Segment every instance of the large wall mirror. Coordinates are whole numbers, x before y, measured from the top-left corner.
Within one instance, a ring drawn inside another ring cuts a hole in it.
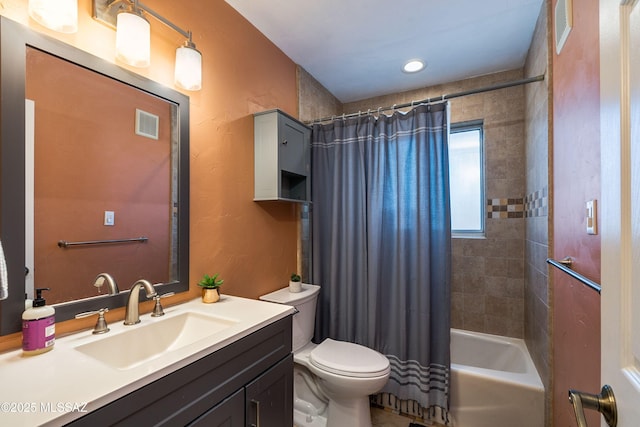
[[[56,321],[66,320],[83,311],[123,306],[133,283],[141,277],[155,283],[159,293],[188,291],[189,169],[189,98],[180,93],[6,19],[0,18],[0,89],[2,93],[0,108],[0,235],[6,256],[9,279],[9,298],[0,303],[0,335],[19,331],[25,297],[33,297],[34,288],[51,288],[46,294],[47,301],[56,307]],[[107,286],[95,286],[95,279],[101,273],[108,273],[117,281],[119,293],[110,293]]]

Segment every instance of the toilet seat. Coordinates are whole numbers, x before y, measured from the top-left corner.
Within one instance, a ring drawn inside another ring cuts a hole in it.
[[[317,368],[335,374],[349,377],[366,378],[378,377],[389,374],[389,360],[384,356],[376,351],[358,344],[340,341],[336,341],[328,338],[318,345],[309,354],[309,362]]]

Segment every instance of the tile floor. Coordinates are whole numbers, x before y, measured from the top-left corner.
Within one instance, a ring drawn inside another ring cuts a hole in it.
[[[372,423],[372,427],[408,427],[412,422],[416,423],[412,419],[395,414],[390,411],[378,408],[373,407],[371,410]],[[435,425],[434,427],[439,427]]]
[[[372,427],[408,427],[412,420],[410,419],[380,408],[371,408],[372,423]]]

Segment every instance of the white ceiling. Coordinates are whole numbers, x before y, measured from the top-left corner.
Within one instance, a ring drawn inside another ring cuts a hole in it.
[[[524,63],[543,0],[262,0],[225,0],[294,61],[312,75],[342,102],[349,102],[380,95],[409,90],[521,67]],[[406,60],[420,58],[427,62],[427,68],[418,74],[406,74],[400,69]]]

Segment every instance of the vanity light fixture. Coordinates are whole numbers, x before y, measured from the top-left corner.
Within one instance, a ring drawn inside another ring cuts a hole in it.
[[[185,41],[184,45],[176,49],[176,56],[174,76],[175,83],[177,86],[186,90],[196,91],[201,89],[202,71],[202,54],[196,49],[194,44],[191,39],[191,32],[189,32],[189,38]]]
[[[60,0],[56,1],[48,0],[29,0],[28,5],[28,12],[30,17],[40,24],[52,30],[64,33],[73,33],[77,32],[78,26],[78,7],[77,0]]]
[[[141,10],[134,5],[128,10],[122,11],[117,15],[116,34],[116,59],[133,66],[138,67],[148,67],[150,64],[150,24],[144,17]]]
[[[406,62],[403,67],[403,71],[407,73],[415,73],[420,71],[424,69],[426,65],[423,60],[417,59],[413,59]]]
[[[116,28],[116,58],[123,62],[136,67],[146,67],[150,65],[150,26],[145,16],[150,15],[186,38],[184,44],[176,49],[174,84],[180,88],[191,91],[201,90],[202,72],[202,54],[197,50],[192,38],[192,32],[184,30],[137,0],[93,0],[93,14],[95,18],[104,22]]]

